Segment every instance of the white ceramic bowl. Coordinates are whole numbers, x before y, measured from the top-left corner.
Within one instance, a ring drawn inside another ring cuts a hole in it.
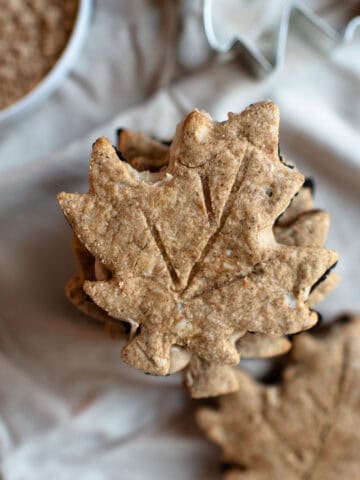
[[[57,88],[74,64],[83,44],[87,30],[90,21],[90,17],[92,0],[80,0],[78,11],[73,30],[66,46],[63,52],[53,67],[45,77],[40,81],[38,85],[27,94],[8,107],[0,111],[0,126],[6,125],[22,117],[42,102]]]

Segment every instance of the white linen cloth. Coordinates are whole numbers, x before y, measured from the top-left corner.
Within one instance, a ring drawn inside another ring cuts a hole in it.
[[[224,120],[228,111],[239,111],[248,104],[263,99],[272,99],[281,106],[281,151],[304,172],[317,180],[316,204],[330,211],[332,222],[328,245],[340,252],[338,271],[342,277],[342,284],[319,308],[328,319],[343,311],[360,311],[360,212],[360,38],[326,56],[309,46],[307,40],[295,28],[290,36],[286,65],[282,71],[264,79],[254,79],[236,60],[222,61],[207,49],[199,19],[199,2],[174,2],[98,0],[95,5],[93,21],[81,60],[64,84],[39,110],[1,133],[0,164],[0,456],[2,477],[6,480],[66,480],[215,479],[220,478],[217,449],[201,437],[194,424],[193,405],[182,388],[180,375],[158,378],[146,376],[119,361],[120,341],[109,339],[98,325],[75,310],[64,298],[63,287],[75,267],[70,247],[71,234],[54,198],[58,190],[86,191],[90,147],[96,137],[104,134],[113,139],[115,127],[122,126],[147,131],[164,138],[169,137],[184,112],[194,107],[205,108],[217,119]],[[338,12],[346,16],[351,2],[322,2],[311,2],[332,19],[339,19]],[[239,2],[234,8],[246,7],[245,2]]]

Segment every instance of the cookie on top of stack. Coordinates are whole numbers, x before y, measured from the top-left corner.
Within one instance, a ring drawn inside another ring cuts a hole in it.
[[[336,253],[323,247],[329,224],[328,214],[313,208],[311,190],[303,177],[293,166],[285,164],[278,152],[279,109],[271,101],[248,106],[241,114],[230,114],[227,121],[215,123],[206,112],[193,110],[178,126],[171,145],[162,143],[141,134],[125,130],[119,131],[119,145],[115,147],[104,137],[94,143],[90,165],[90,188],[87,194],[60,193],[58,197],[62,209],[74,232],[75,251],[81,270],[71,279],[67,287],[68,298],[84,312],[108,324],[117,325],[128,340],[121,354],[124,361],[147,373],[164,375],[184,369],[186,382],[193,397],[202,397],[235,391],[241,387],[237,373],[232,367],[238,364],[240,356],[265,357],[286,352],[292,346],[287,336],[312,327],[319,317],[311,308],[332,289],[338,279],[334,273],[327,275],[338,259]]]

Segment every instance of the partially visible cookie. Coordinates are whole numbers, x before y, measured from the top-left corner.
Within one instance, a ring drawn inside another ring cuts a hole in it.
[[[84,282],[83,288],[96,304],[117,320],[128,322],[132,327],[133,334],[123,352],[123,357],[128,363],[149,373],[166,374],[175,370],[174,354],[180,357],[179,368],[184,368],[191,352],[203,360],[220,364],[236,364],[240,356],[235,343],[248,332],[262,335],[279,336],[311,327],[318,320],[307,304],[310,287],[337,261],[336,253],[318,246],[288,246],[275,243],[273,226],[276,219],[285,209],[303,182],[302,175],[282,163],[277,154],[279,116],[277,108],[268,101],[250,107],[238,115],[231,114],[226,122],[216,123],[204,112],[194,111],[180,124],[169,152],[169,163],[159,174],[139,173],[121,158],[105,138],[95,142],[90,169],[90,190],[88,194],[59,194],[59,202],[76,235],[94,257],[104,278]]]
[[[134,168],[139,171],[143,171],[147,170],[152,171],[156,171],[167,165],[169,160],[169,145],[166,143],[162,143],[144,134],[127,129],[120,129],[117,131],[118,137],[118,150],[122,159],[126,161]]]
[[[68,300],[76,306],[83,313],[107,325],[111,325],[113,326],[116,321],[119,330],[126,334],[128,330],[127,326],[123,322],[119,322],[112,318],[102,309],[95,304],[92,300],[84,291],[83,286],[85,281],[90,280],[96,280],[96,260],[74,234],[73,239],[73,250],[79,266],[79,271],[70,278],[65,288],[65,292]]]
[[[279,218],[274,227],[274,234],[277,241],[287,245],[309,246],[313,245],[324,246],[327,237],[330,224],[330,217],[327,212],[314,208],[313,201],[315,183],[313,179],[307,177],[302,188],[299,192],[293,199],[289,207]],[[335,288],[339,281],[339,275],[330,268],[319,280],[315,286],[313,286],[308,301],[311,308],[321,301]]]
[[[284,227],[290,224],[300,215],[305,211],[309,211],[313,209],[313,198],[315,189],[314,186],[315,185],[313,180],[309,178],[306,178],[302,189],[298,194],[294,196],[288,208],[283,214],[278,217],[276,224],[277,226]]]
[[[333,325],[315,329],[314,333],[304,333],[296,337],[280,384],[269,386],[257,382],[240,370],[236,374],[241,385],[241,391],[219,398],[219,408],[200,408],[197,413],[198,423],[210,439],[220,446],[223,452],[223,460],[232,467],[225,475],[226,480],[333,480],[358,478],[360,469],[360,317],[345,321],[337,321]]]

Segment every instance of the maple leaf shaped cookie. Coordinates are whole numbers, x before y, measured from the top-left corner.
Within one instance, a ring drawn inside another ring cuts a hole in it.
[[[114,318],[127,321],[137,328],[121,354],[126,362],[149,373],[166,374],[172,371],[171,353],[174,349],[193,353],[206,360],[227,364],[238,364],[239,354],[234,343],[248,331],[270,335],[292,334],[316,324],[317,316],[307,305],[310,288],[337,260],[335,252],[319,247],[293,247],[278,244],[274,239],[273,226],[276,219],[286,208],[304,180],[301,174],[283,164],[277,155],[279,116],[277,107],[269,101],[249,107],[239,115],[230,114],[226,122],[216,123],[204,112],[192,111],[180,125],[170,149],[168,167],[159,173],[138,172],[119,158],[107,139],[101,138],[94,144],[90,168],[90,191],[86,194],[59,194],[59,202],[76,235],[85,246],[112,274],[108,280],[84,282],[84,290],[96,304]]]
[[[360,318],[354,318],[346,323],[339,321],[330,327],[317,329],[317,333],[305,333],[296,337],[280,384],[271,386],[258,383],[239,369],[237,374],[242,386],[241,391],[219,398],[219,409],[201,408],[197,413],[198,423],[210,438],[222,448],[224,460],[233,467],[225,476],[226,480],[327,480],[350,479],[358,478],[360,469],[360,368]]]

